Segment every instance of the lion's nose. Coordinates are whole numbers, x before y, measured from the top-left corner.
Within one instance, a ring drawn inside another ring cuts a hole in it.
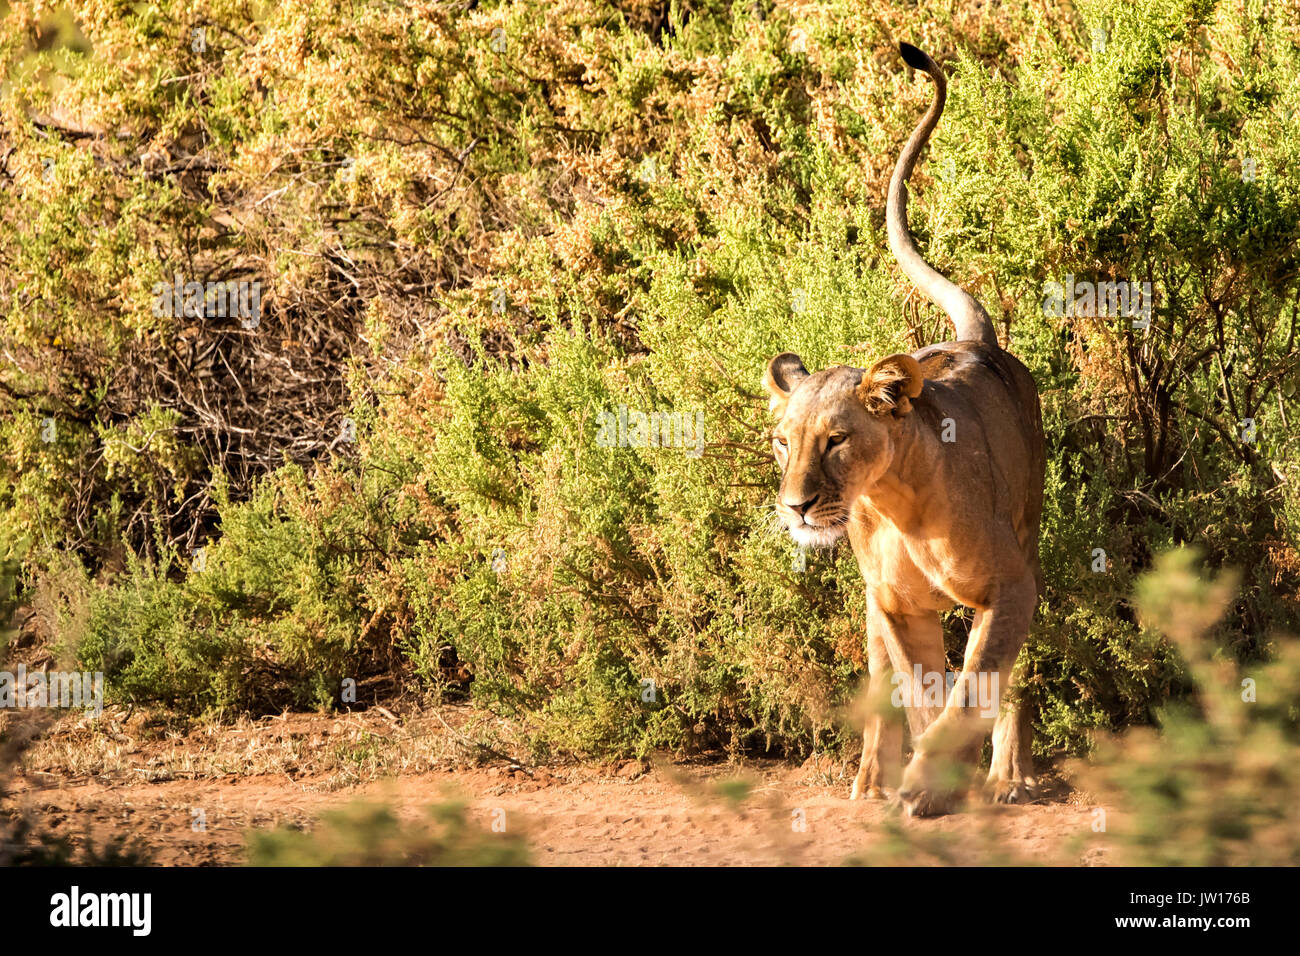
[[[788,500],[783,499],[783,503],[789,508],[803,518],[819,499],[820,495],[814,495],[801,503],[795,504]]]

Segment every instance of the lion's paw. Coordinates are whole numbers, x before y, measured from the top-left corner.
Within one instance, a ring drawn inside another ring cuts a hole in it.
[[[932,817],[950,814],[956,808],[957,795],[952,791],[903,790],[898,793],[903,811],[908,817]]]
[[[875,785],[865,786],[858,781],[854,781],[849,800],[886,800],[890,798],[882,787]]]
[[[986,782],[983,789],[985,799],[991,803],[1000,804],[1020,804],[1030,802],[1035,796],[1035,786],[1032,778],[1011,778],[1007,779],[991,779]]]
[[[903,783],[898,792],[899,800],[906,815],[912,817],[925,817],[945,815],[953,811],[957,805],[959,794],[945,779],[936,762],[923,754],[916,754],[904,772]]]

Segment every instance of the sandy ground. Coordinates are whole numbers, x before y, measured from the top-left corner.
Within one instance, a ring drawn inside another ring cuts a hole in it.
[[[54,833],[97,839],[125,833],[142,840],[163,865],[229,865],[243,862],[249,831],[288,825],[310,829],[322,812],[359,800],[388,803],[404,819],[417,817],[427,806],[455,798],[466,802],[469,818],[490,834],[494,825],[526,840],[533,862],[544,865],[836,865],[851,861],[872,863],[1013,862],[1104,864],[1108,855],[1104,835],[1092,832],[1098,811],[1059,782],[1036,804],[995,809],[975,802],[964,812],[932,820],[905,820],[885,802],[848,800],[843,767],[812,760],[801,766],[778,761],[677,763],[664,759],[611,766],[526,767],[504,759],[450,769],[387,762],[356,780],[333,765],[316,770],[310,757],[338,748],[337,739],[387,740],[394,750],[409,750],[403,720],[363,722],[295,714],[289,719],[246,728],[178,736],[136,734],[96,771],[79,773],[69,755],[95,749],[72,736],[55,749],[48,742],[29,767],[10,779],[9,810],[23,810]],[[242,734],[249,738],[238,753],[228,749]]]

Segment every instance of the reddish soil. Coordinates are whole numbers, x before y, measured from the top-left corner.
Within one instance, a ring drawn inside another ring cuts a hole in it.
[[[857,860],[878,863],[940,863],[943,858],[912,846],[933,841],[950,863],[1021,862],[1105,863],[1104,835],[1091,832],[1097,811],[1058,782],[1052,795],[1033,805],[991,808],[976,803],[962,813],[931,820],[904,820],[885,802],[849,802],[841,768],[810,762],[802,767],[776,761],[700,764],[660,763],[650,768],[630,761],[616,767],[513,768],[504,760],[495,765],[410,773],[340,785],[337,774],[258,770],[252,773],[204,771],[192,779],[145,780],[163,748],[172,762],[188,742],[182,737],[132,749],[127,767],[91,776],[27,771],[11,780],[10,808],[24,808],[52,832],[96,840],[127,833],[145,842],[157,863],[168,865],[226,865],[242,863],[248,831],[285,825],[310,828],[321,812],[358,800],[386,801],[405,819],[454,795],[468,803],[470,818],[488,831],[494,818],[527,840],[533,861],[543,865],[825,865]],[[316,734],[338,733],[337,718],[293,715],[295,737]],[[900,826],[906,842],[890,832]],[[195,827],[201,809],[204,828]]]

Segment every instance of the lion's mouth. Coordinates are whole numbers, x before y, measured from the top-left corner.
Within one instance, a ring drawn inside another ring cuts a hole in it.
[[[805,518],[798,523],[787,521],[786,527],[793,540],[802,547],[809,548],[817,547],[821,548],[830,547],[844,535],[848,520],[847,515],[833,521],[821,524],[812,524]]]

